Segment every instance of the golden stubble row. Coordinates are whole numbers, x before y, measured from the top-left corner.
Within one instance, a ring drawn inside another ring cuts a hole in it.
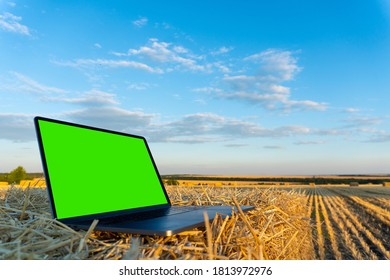
[[[50,218],[46,190],[10,188],[2,196],[0,200],[0,259],[235,259],[313,259],[314,255],[311,243],[311,228],[307,216],[306,195],[300,192],[280,190],[276,188],[258,188],[168,187],[167,191],[174,205],[229,205],[233,206],[252,205],[257,209],[243,213],[239,211],[229,216],[218,215],[209,223],[205,222],[205,227],[195,229],[169,237],[149,236],[104,232],[94,231],[97,221],[86,231],[76,231],[57,221]]]
[[[390,259],[389,232],[389,227],[388,218],[390,218],[390,213],[387,208],[380,205],[386,205],[390,202],[390,197],[386,188],[349,188],[323,187],[317,187],[308,191],[308,212],[311,208],[311,220],[313,231],[313,246],[317,258],[322,259]]]

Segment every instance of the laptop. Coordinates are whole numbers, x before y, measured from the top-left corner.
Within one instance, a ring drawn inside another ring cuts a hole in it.
[[[169,236],[205,225],[205,212],[211,221],[217,213],[230,216],[236,209],[231,206],[172,206],[145,137],[94,127],[41,117],[35,117],[34,121],[53,218],[58,220],[75,229],[88,229],[94,220],[99,220],[94,230],[149,235]],[[244,212],[255,208],[251,206],[242,206]]]

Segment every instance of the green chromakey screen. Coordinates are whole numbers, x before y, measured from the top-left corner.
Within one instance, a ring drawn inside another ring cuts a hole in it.
[[[134,137],[59,123],[39,119],[38,121],[52,193],[57,219],[68,218],[81,216],[164,204],[168,202],[144,140],[143,138]]]

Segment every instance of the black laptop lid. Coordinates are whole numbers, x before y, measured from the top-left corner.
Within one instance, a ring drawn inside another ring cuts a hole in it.
[[[169,199],[163,185],[145,138],[138,136],[40,117],[36,117],[34,120],[46,179],[54,217],[58,219],[72,219],[82,217],[106,217],[112,214],[137,212],[142,209],[165,207],[170,205]]]

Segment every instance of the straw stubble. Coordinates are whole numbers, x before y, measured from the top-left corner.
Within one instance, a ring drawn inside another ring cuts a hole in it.
[[[0,259],[182,259],[186,260],[197,259],[300,259],[312,259],[314,255],[311,240],[311,228],[306,216],[307,210],[307,195],[297,192],[290,192],[273,189],[224,187],[167,187],[167,191],[174,205],[231,205],[239,210],[229,215],[217,215],[211,222],[205,213],[205,226],[168,237],[149,236],[93,231],[98,221],[92,223],[89,231],[76,231],[61,223],[50,218],[46,189],[32,188],[22,189],[11,187],[0,200]],[[255,209],[244,213],[240,208],[244,205],[254,205]]]

